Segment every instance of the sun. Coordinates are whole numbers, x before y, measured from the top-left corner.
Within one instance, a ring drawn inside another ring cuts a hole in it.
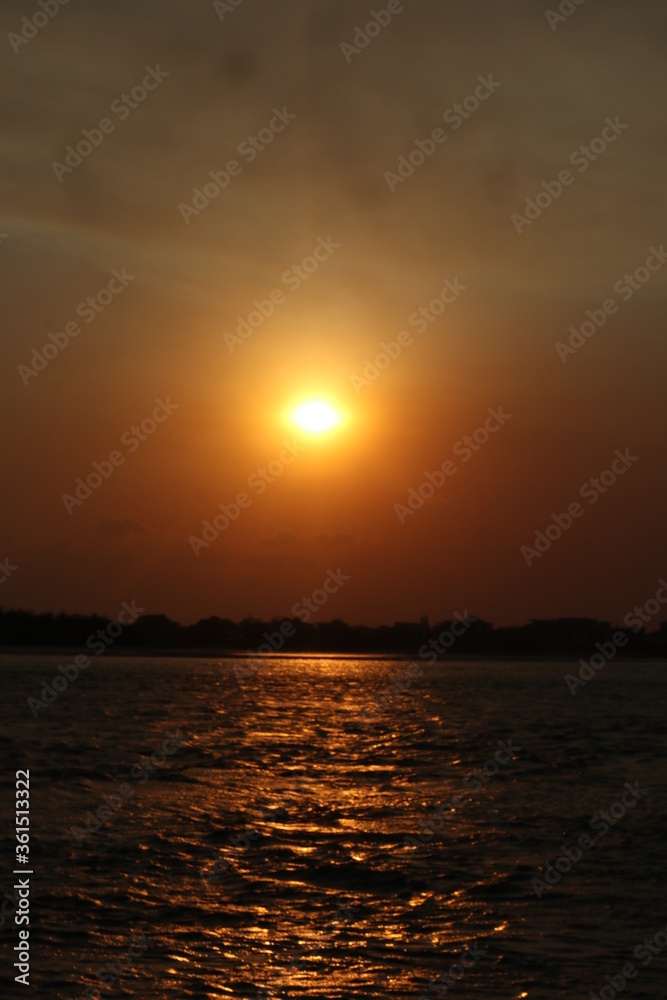
[[[341,424],[342,420],[341,413],[333,406],[325,400],[315,399],[301,404],[291,413],[291,421],[302,430],[312,434],[320,434],[333,429]]]

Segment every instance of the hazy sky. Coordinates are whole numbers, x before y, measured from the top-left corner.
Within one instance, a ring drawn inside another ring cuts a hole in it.
[[[25,21],[42,9],[26,0],[6,0],[2,10],[3,202],[0,272],[3,278],[3,508],[0,555],[16,568],[0,587],[0,604],[41,610],[116,613],[123,599],[186,622],[206,616],[282,616],[337,568],[350,577],[319,615],[376,623],[469,611],[501,625],[562,614],[618,619],[654,594],[667,566],[664,525],[665,385],[664,64],[667,16],[662,3],[589,0],[558,21],[536,1],[410,2],[363,38],[354,31],[387,5],[335,0],[223,3],[71,1],[37,29]],[[344,426],[322,439],[309,439],[283,421],[291,404],[324,395],[346,413]],[[196,556],[192,538],[243,491],[252,502]],[[583,511],[542,556],[525,556],[537,533],[576,501]],[[409,494],[450,458],[458,469],[418,511],[401,513]],[[405,330],[413,339],[377,378],[360,385],[365,363]],[[272,292],[280,303],[247,340],[230,348],[228,335]],[[462,442],[498,408],[510,416],[469,459]],[[248,481],[296,440],[301,451],[262,491]],[[110,476],[74,506],[62,499],[114,452]],[[415,313],[439,296],[447,280],[460,291],[421,333]],[[606,491],[579,492],[628,449],[633,460]],[[227,186],[195,214],[192,197],[233,160]],[[606,322],[575,351],[557,350],[587,318],[586,309]],[[157,399],[175,404],[142,442],[130,429],[153,415]],[[314,273],[293,270],[319,246]],[[80,164],[65,152],[87,138]]]

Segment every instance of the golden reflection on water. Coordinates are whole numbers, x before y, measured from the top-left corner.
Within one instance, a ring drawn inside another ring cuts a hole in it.
[[[262,720],[255,719],[255,702],[250,706],[251,722],[243,731],[244,757],[227,757],[225,769],[207,768],[204,782],[188,789],[187,811],[198,818],[204,839],[214,829],[219,850],[240,884],[233,890],[230,878],[204,888],[203,907],[223,906],[227,915],[238,911],[239,925],[227,919],[221,957],[248,964],[242,978],[259,983],[269,996],[316,991],[317,996],[344,996],[364,983],[376,985],[380,967],[384,993],[403,996],[419,976],[424,985],[477,936],[490,940],[509,928],[474,890],[488,884],[489,872],[482,878],[467,872],[468,886],[448,878],[448,853],[460,854],[479,838],[470,795],[462,786],[464,756],[449,753],[446,767],[416,782],[414,768],[424,749],[424,719],[378,729],[357,725],[363,702],[347,693],[331,707],[311,686],[294,711],[298,726],[283,726],[285,707],[276,691],[262,692]],[[464,797],[437,830],[417,849],[404,844],[405,836],[418,836],[424,816],[437,802],[448,800],[457,792]],[[340,672],[340,660],[317,658],[317,687]],[[310,663],[296,659],[288,665],[294,676]],[[472,969],[467,979],[471,986],[479,973]]]
[[[562,694],[562,674],[542,664],[527,685],[525,672],[467,664],[456,669],[440,665],[378,715],[370,711],[375,693],[385,691],[406,666],[395,662],[305,659],[269,662],[241,686],[229,662],[167,666],[146,698],[144,663],[123,674],[128,697],[101,720],[94,711],[105,675],[90,675],[91,701],[82,682],[76,736],[47,733],[42,768],[57,766],[75,790],[65,804],[59,837],[48,845],[59,866],[49,891],[62,910],[74,912],[66,931],[86,914],[88,940],[75,955],[68,938],[59,963],[75,997],[95,982],[95,967],[121,953],[132,931],[148,930],[157,943],[119,983],[124,995],[141,1000],[188,1000],[232,996],[237,1000],[282,1000],[286,995],[344,1000],[355,995],[396,1000],[436,994],[429,986],[475,941],[488,950],[450,995],[458,1000],[475,996],[537,998],[573,995],[598,952],[580,940],[598,930],[579,929],[556,947],[563,908],[553,905],[561,892],[576,898],[580,919],[604,914],[597,881],[587,880],[583,865],[538,906],[529,889],[530,874],[546,860],[577,800],[582,767],[572,765],[571,741],[578,738],[576,725],[564,739],[562,713],[546,720],[533,686],[544,683],[547,696]],[[167,726],[180,727],[188,737],[180,749],[89,842],[63,857],[67,828],[116,789],[129,764],[158,747]],[[497,741],[513,735],[526,752],[475,791],[465,778],[493,758]],[[664,720],[651,717],[654,699],[643,706],[626,755],[650,754]],[[604,803],[615,792],[600,769],[594,795]],[[587,705],[584,721],[591,731],[605,691]],[[576,761],[603,759],[582,742]],[[55,929],[61,917],[53,902],[49,918]],[[102,934],[97,927],[113,920],[114,934]],[[632,866],[638,855],[625,851],[623,864]],[[560,985],[567,962],[569,995]],[[436,812],[458,794],[456,808]],[[58,738],[66,750],[53,764]]]

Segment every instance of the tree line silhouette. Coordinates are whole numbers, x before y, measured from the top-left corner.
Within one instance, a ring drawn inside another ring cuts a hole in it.
[[[115,620],[97,615],[38,613],[22,610],[0,608],[0,648],[34,649],[91,648],[92,642],[100,646],[99,632],[105,632],[105,646],[111,652],[207,652],[213,654],[263,652],[374,654],[402,654],[435,660],[447,655],[512,656],[587,656],[617,641],[613,655],[637,657],[667,657],[667,622],[650,634],[645,628],[615,629],[610,623],[582,618],[537,619],[520,626],[496,628],[476,616],[430,625],[425,617],[419,622],[397,622],[390,626],[350,625],[338,619],[327,622],[305,622],[297,618],[278,618],[266,622],[250,616],[239,622],[215,616],[184,626],[162,614],[143,615],[131,624],[126,624],[111,640],[106,630]]]

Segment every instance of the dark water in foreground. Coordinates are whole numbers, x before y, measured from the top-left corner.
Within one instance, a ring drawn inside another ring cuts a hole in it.
[[[65,661],[56,657],[0,657],[3,842],[1,895],[12,888],[14,863],[13,788],[16,769],[31,769],[31,987],[13,986],[10,951],[18,939],[12,916],[1,925],[3,995],[72,998],[85,994],[107,998],[407,997],[590,998],[631,961],[637,970],[623,997],[666,997],[667,955],[633,951],[667,927],[665,832],[667,668],[653,663],[609,665],[573,697],[563,679],[572,664],[451,662],[430,667],[380,714],[373,696],[407,673],[407,662],[318,659],[267,659],[259,672],[239,684],[231,661],[106,659],[92,666],[35,719],[26,703]],[[530,882],[585,833],[597,841],[539,900]],[[86,815],[105,807],[105,795],[111,804],[98,831],[86,832]],[[467,967],[446,976],[468,947]],[[594,816],[612,807],[612,826]],[[639,782],[639,799],[623,787]]]

